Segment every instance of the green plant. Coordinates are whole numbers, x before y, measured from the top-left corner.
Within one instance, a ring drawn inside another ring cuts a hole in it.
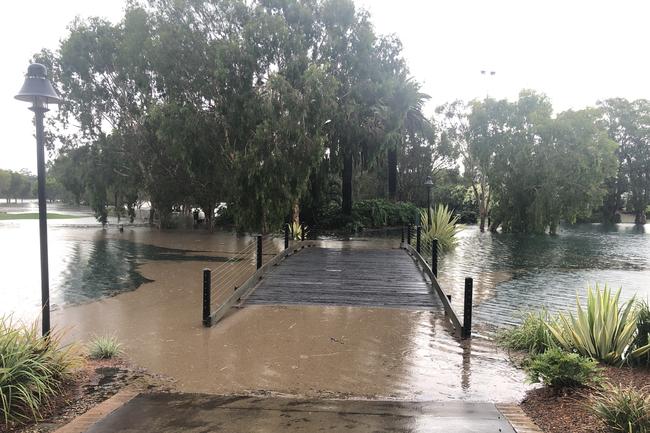
[[[583,309],[579,299],[576,302],[577,309],[576,314],[559,314],[558,319],[547,325],[552,334],[562,348],[569,350],[575,349],[583,355],[591,357],[609,364],[621,364],[629,358],[633,359],[646,355],[650,349],[650,345],[634,348],[633,344],[637,329],[638,309],[633,298],[619,306],[620,288],[614,295],[606,285],[602,292],[597,285],[595,289],[588,288],[586,309]]]
[[[456,235],[460,230],[457,225],[458,219],[446,205],[439,205],[431,210],[431,224],[429,224],[427,210],[420,210],[420,215],[421,235],[424,242],[429,242],[434,239],[437,239],[439,252],[451,250],[457,243]]]
[[[542,383],[548,386],[556,388],[576,387],[586,385],[599,379],[599,372],[597,368],[597,362],[589,358],[583,357],[576,353],[567,353],[556,347],[548,349],[546,352],[533,356],[525,365],[525,369],[531,383]]]
[[[532,354],[542,353],[552,347],[556,347],[557,343],[548,329],[547,324],[551,318],[546,308],[539,311],[526,313],[521,323],[515,327],[502,331],[497,334],[497,343],[501,346],[513,350],[521,350],[526,351]]]
[[[298,222],[294,221],[294,222],[288,224],[288,225],[291,235],[294,240],[301,240],[303,235],[304,231],[306,236],[307,226],[302,225]]]
[[[115,357],[122,353],[121,344],[117,340],[115,336],[105,335],[103,336],[95,336],[88,345],[89,356],[93,359],[110,359]]]
[[[51,398],[59,394],[65,381],[69,378],[74,368],[79,365],[80,359],[74,346],[61,344],[61,333],[52,332],[47,338],[40,337],[36,323],[30,326],[14,324],[9,317],[0,317],[0,405],[3,422],[6,426],[40,419],[43,409],[48,407]]]
[[[646,433],[650,432],[650,396],[646,388],[639,390],[632,388],[627,388],[620,386],[608,386],[602,391],[595,393],[592,399],[592,409],[594,412],[612,432],[623,433]]]
[[[638,302],[637,330],[635,338],[632,346],[633,350],[638,350],[647,346],[650,342],[650,306],[647,300]],[[633,361],[650,366],[650,351],[646,353],[638,356]]]

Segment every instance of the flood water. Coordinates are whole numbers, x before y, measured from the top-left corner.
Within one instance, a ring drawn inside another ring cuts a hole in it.
[[[515,323],[520,317],[522,312],[543,307],[556,311],[571,309],[575,304],[577,295],[584,299],[587,286],[606,285],[614,289],[622,288],[622,299],[647,299],[650,294],[650,235],[645,228],[627,224],[608,226],[597,224],[585,224],[562,228],[557,236],[539,235],[525,235],[480,233],[476,227],[468,227],[459,234],[459,245],[453,252],[443,255],[439,264],[440,281],[443,288],[452,294],[452,301],[458,311],[463,311],[461,305],[464,277],[475,278],[476,319],[481,323],[500,325]]]
[[[588,283],[599,282],[623,287],[625,297],[648,296],[650,235],[629,225],[609,229],[594,225],[565,228],[555,237],[480,233],[472,226],[460,233],[458,248],[440,258],[440,282],[459,312],[464,276],[475,278],[476,332],[472,341],[461,342],[454,337],[443,319],[428,311],[349,307],[299,306],[245,306],[235,310],[212,329],[200,326],[202,268],[219,269],[217,276],[232,286],[224,287],[224,297],[255,267],[250,253],[242,260],[223,264],[233,253],[251,245],[252,238],[199,230],[162,232],[144,227],[104,230],[82,209],[77,219],[49,221],[50,268],[54,326],[68,330],[70,340],[86,340],[97,334],[113,333],[123,343],[128,357],[137,364],[174,379],[180,391],[196,392],[293,395],[317,397],[429,400],[518,401],[525,393],[524,375],[510,364],[507,354],[493,346],[488,325],[513,323],[521,310],[546,306],[557,310],[573,304],[576,290],[582,291]],[[29,320],[38,317],[40,298],[38,224],[36,220],[0,221],[0,266],[0,314],[7,313]],[[338,240],[321,241],[320,246],[334,248],[367,248],[396,247],[400,239],[391,236],[379,238],[362,237],[342,242]],[[275,252],[282,243],[278,239],[274,246],[264,245]]]

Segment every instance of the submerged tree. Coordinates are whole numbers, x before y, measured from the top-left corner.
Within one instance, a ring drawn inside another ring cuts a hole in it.
[[[602,114],[602,120],[610,139],[614,140],[619,146],[616,152],[619,163],[618,175],[608,178],[608,200],[605,209],[605,219],[614,223],[616,212],[623,206],[622,195],[629,191],[630,196],[629,207],[635,214],[635,224],[645,224],[647,207],[650,203],[650,101],[646,100],[630,101],[620,98],[606,100],[599,103]]]

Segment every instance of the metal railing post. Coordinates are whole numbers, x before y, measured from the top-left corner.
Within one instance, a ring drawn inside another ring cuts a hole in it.
[[[407,244],[410,245],[411,243],[411,239],[412,235],[411,230],[411,224],[407,225]]]
[[[260,269],[262,266],[262,253],[263,255],[262,246],[262,235],[258,235],[257,238],[257,267],[255,268]]]
[[[284,236],[284,248],[285,250],[289,248],[289,224],[285,225]]]
[[[301,241],[305,241],[305,231],[304,227],[301,227]]]
[[[437,279],[438,273],[438,240],[434,238],[432,241],[431,253],[432,259],[431,266],[432,272]]]
[[[204,327],[210,327],[211,325],[211,270],[206,267],[203,271],[203,304],[202,319]]]
[[[401,244],[404,244],[405,240],[405,230],[403,226],[402,225],[401,232]]]
[[[421,226],[417,226],[416,231],[416,250],[420,255],[421,253]]]
[[[464,311],[463,318],[462,339],[471,338],[472,318],[473,289],[473,278],[465,278],[464,301]]]

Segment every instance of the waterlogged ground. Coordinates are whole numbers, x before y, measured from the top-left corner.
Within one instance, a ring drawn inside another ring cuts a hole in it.
[[[153,371],[176,378],[179,390],[197,392],[240,393],[425,400],[517,401],[525,392],[524,378],[490,340],[490,327],[515,321],[519,312],[529,307],[567,308],[586,284],[597,281],[623,287],[625,297],[648,295],[650,235],[628,225],[611,230],[596,225],[563,230],[557,237],[482,234],[472,227],[462,231],[458,248],[440,260],[440,282],[452,296],[452,302],[460,312],[464,276],[475,277],[476,335],[470,342],[459,343],[441,318],[426,311],[373,308],[305,306],[244,306],[211,329],[201,327],[201,272],[204,267],[217,268],[235,252],[250,244],[251,239],[224,233],[210,234],[201,230],[165,232],[141,228],[101,230],[87,214],[72,225],[71,220],[50,221],[50,261],[53,303],[59,308],[53,313],[53,325],[67,329],[69,339],[86,339],[96,334],[113,333],[122,341],[131,360]],[[1,258],[3,278],[0,283],[0,310],[27,319],[37,317],[40,298],[37,221],[1,221],[0,226]],[[219,268],[214,281],[238,285],[255,264],[250,258]],[[348,241],[323,241],[322,246],[337,248],[396,247],[398,239],[361,238]],[[230,288],[218,292],[226,297]]]

